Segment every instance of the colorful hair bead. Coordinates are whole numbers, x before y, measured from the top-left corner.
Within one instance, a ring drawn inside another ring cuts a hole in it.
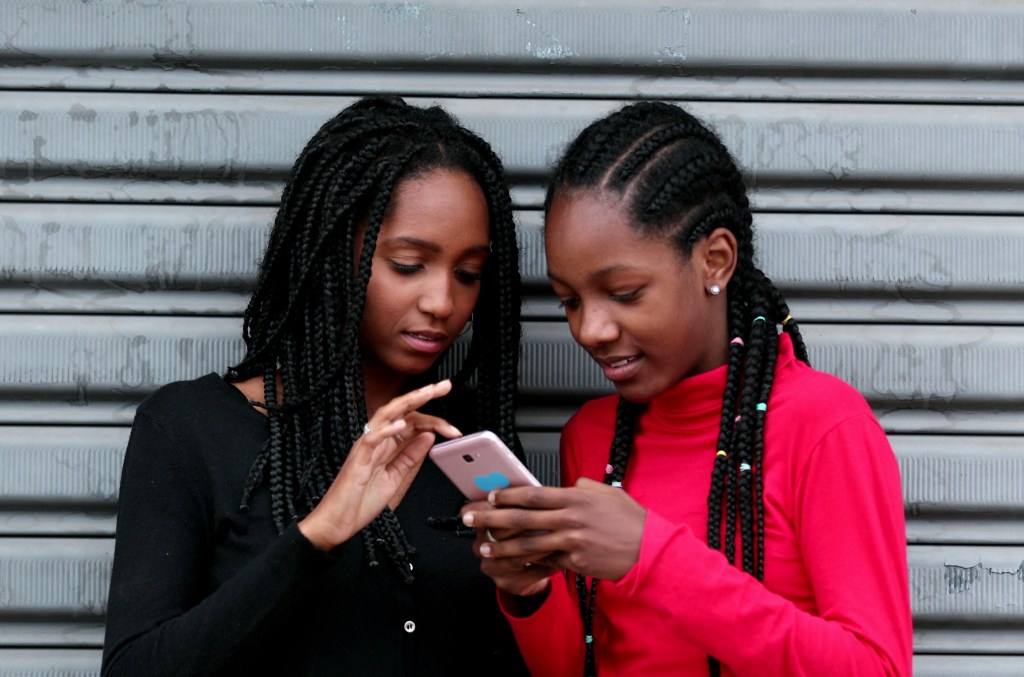
[[[735,345],[743,346],[744,344],[744,340],[740,337],[738,336],[733,338],[730,342],[730,344]]]
[[[740,464],[739,468],[740,472],[748,472],[752,469],[751,468],[750,464],[744,462]]]
[[[728,455],[726,451],[722,449],[718,449],[720,450],[717,450],[716,455],[717,456],[727,457]]]
[[[780,323],[784,326],[793,320],[792,315],[787,315],[786,318]]]
[[[586,644],[590,644],[594,641],[592,635],[587,634],[589,635],[585,635],[585,642]]]
[[[759,321],[764,322],[766,322],[766,318],[762,315],[758,315],[753,319],[753,323],[755,323]]]
[[[757,411],[761,411],[763,412],[767,410],[767,406],[766,403],[757,403],[756,405],[756,409]]]
[[[734,419],[734,423],[738,423],[742,420],[742,416],[740,415],[736,415]]]
[[[605,470],[606,474],[610,474],[614,472],[614,468],[612,464],[607,464]]]
[[[620,481],[612,481],[610,486],[617,488],[621,488],[622,486],[622,482]]]

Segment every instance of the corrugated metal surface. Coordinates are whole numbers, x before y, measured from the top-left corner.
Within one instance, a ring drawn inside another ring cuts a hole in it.
[[[283,178],[306,138],[329,116],[361,93],[389,91],[443,104],[492,141],[509,165],[519,217],[528,300],[521,420],[533,466],[554,477],[558,429],[579,400],[609,389],[571,341],[546,288],[538,208],[547,168],[567,140],[587,122],[637,95],[676,99],[713,123],[736,154],[751,183],[764,268],[784,288],[804,326],[814,364],[849,380],[865,394],[890,434],[904,477],[915,628],[915,672],[922,675],[1024,675],[1024,150],[1024,7],[1009,1],[864,2],[844,7],[821,1],[695,2],[673,9],[656,2],[333,2],[197,0],[145,3],[122,0],[9,0],[0,6],[0,488],[0,675],[86,675],[97,671],[121,457],[136,402],[162,383],[224,368],[240,355],[239,318]]]

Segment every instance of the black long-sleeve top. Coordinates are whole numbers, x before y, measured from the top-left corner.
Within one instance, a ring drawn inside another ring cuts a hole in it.
[[[267,418],[253,409],[239,391],[214,373],[196,380],[163,386],[138,408],[124,463],[103,662],[104,675],[214,674],[397,675],[526,674],[507,623],[498,611],[493,584],[481,574],[469,538],[427,523],[429,517],[455,516],[464,499],[430,461],[425,462],[395,513],[413,547],[414,583],[403,583],[388,560],[369,568],[360,536],[327,553],[315,548],[293,523],[279,536],[271,520],[269,491],[265,485],[256,490],[247,513],[239,509],[245,477],[268,434]]]

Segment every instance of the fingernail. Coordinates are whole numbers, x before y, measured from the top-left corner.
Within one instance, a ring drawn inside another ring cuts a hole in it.
[[[481,556],[486,557],[491,557],[491,545],[486,543],[481,545],[479,549]]]
[[[496,505],[496,500],[497,492],[495,491],[491,491],[488,495],[487,499],[490,504],[492,505]]]
[[[472,527],[475,520],[474,513],[470,512],[463,515],[462,521],[464,525],[468,527]]]

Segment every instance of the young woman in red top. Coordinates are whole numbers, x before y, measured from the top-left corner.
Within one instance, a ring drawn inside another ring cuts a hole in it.
[[[534,675],[903,675],[911,671],[912,646],[903,512],[898,467],[884,434],[863,398],[847,384],[808,367],[803,340],[780,293],[754,264],[752,219],[744,185],[731,155],[713,132],[677,106],[651,102],[634,104],[592,124],[574,141],[556,169],[545,204],[548,272],[576,340],[598,363],[619,394],[587,403],[569,422],[562,436],[562,488],[511,488],[463,509],[463,522],[474,527],[483,571],[493,578],[527,663]]]

